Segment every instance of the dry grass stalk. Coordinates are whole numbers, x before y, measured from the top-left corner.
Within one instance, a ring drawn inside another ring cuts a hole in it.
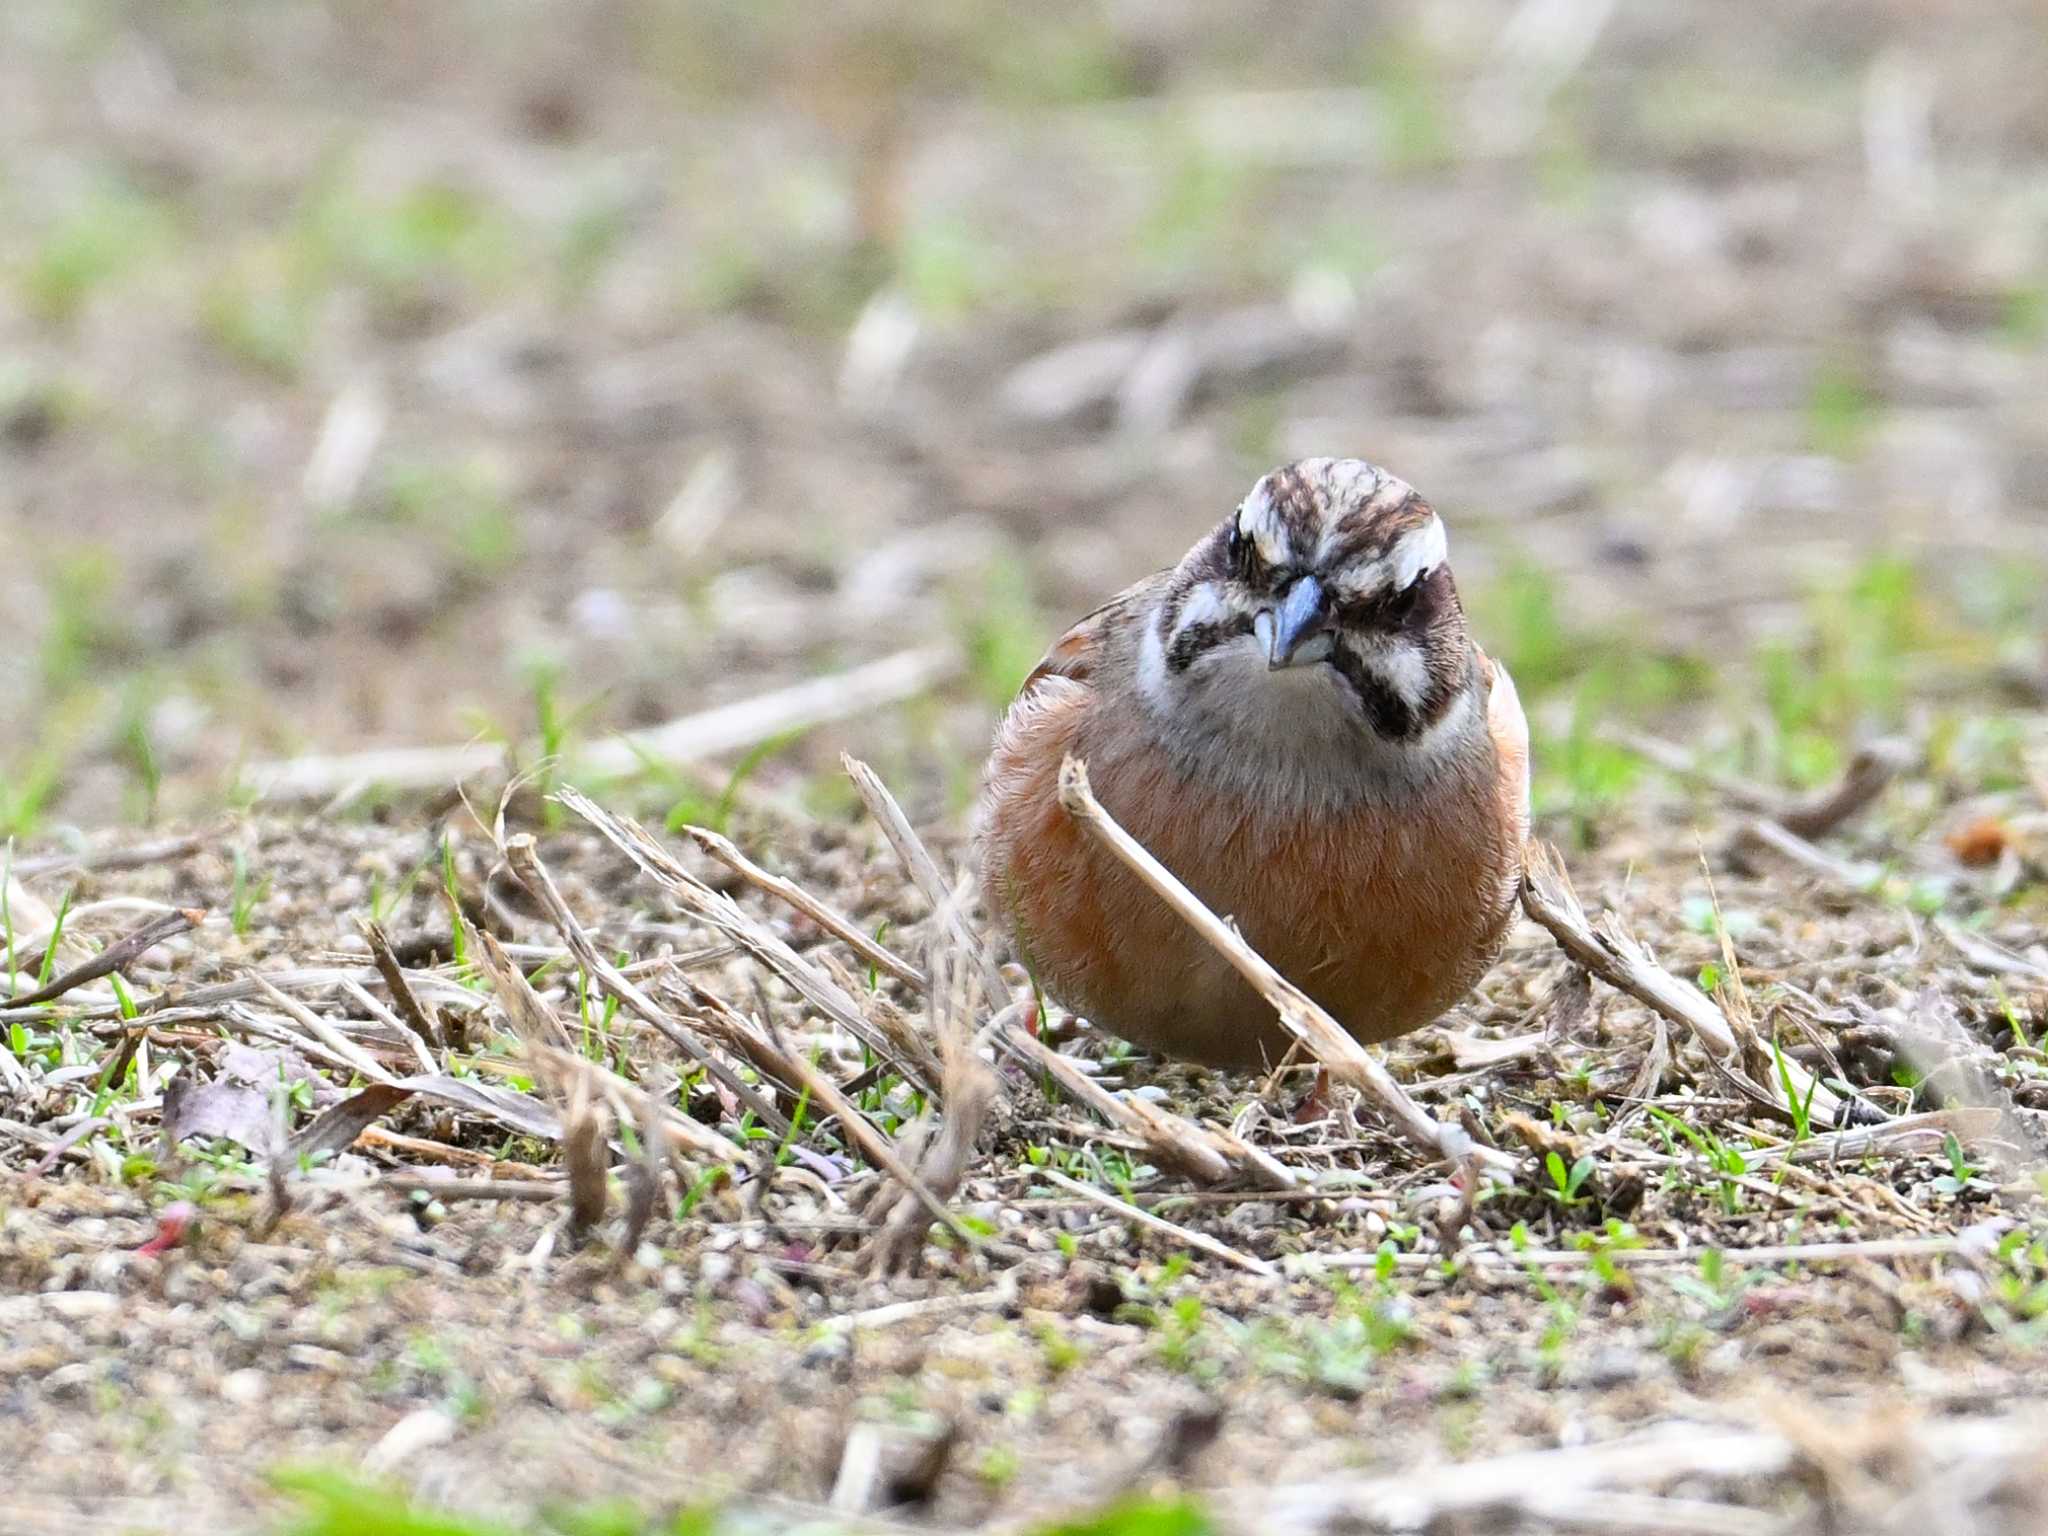
[[[339,1030],[273,984],[260,973],[251,972],[251,976],[265,996],[336,1056],[374,1083],[387,1084],[394,1081],[394,1074],[343,1035]]]
[[[818,1109],[818,1121],[838,1119],[848,1142],[862,1159],[890,1177],[919,1200],[925,1209],[972,1245],[977,1243],[901,1155],[891,1139],[849,1100],[835,1082],[800,1051],[790,1050],[778,1036],[763,1028],[725,1000],[696,983],[684,981],[691,999],[703,1009],[705,1021],[717,1028],[766,1075],[799,1092],[807,1092]]]
[[[627,1170],[627,1198],[619,1244],[620,1258],[636,1253],[656,1210],[661,1189],[666,1140],[662,1128],[662,1109],[676,1085],[665,1076],[658,1089],[645,1094],[637,1126],[641,1145],[639,1162]]]
[[[153,1020],[204,1018],[209,1011],[265,994],[266,984],[290,993],[343,986],[350,980],[368,984],[382,979],[373,967],[331,965],[263,970],[260,981],[253,971],[228,981],[158,993],[134,999],[135,1013]],[[442,1009],[474,1010],[483,1005],[480,998],[451,977],[416,972],[410,978],[418,995],[434,998]],[[114,1021],[124,1017],[120,1001],[110,996],[103,1003],[96,1000],[78,1008],[76,1015],[81,1021]],[[40,1016],[34,1009],[0,1008],[0,1022],[26,1022]]]
[[[600,954],[570,910],[538,856],[532,836],[523,834],[504,840],[500,850],[514,876],[542,906],[580,964],[596,984],[636,1016],[662,1034],[689,1059],[706,1070],[737,1099],[780,1135],[789,1132],[788,1119],[734,1072],[687,1029]]]
[[[950,886],[895,799],[869,765],[848,755],[842,755],[842,765],[867,810],[872,815],[912,881],[940,919],[946,941],[974,959],[986,997],[992,1002],[1008,997],[1008,985],[983,939],[966,920],[965,910],[953,900]]]
[[[917,1166],[919,1175],[937,1199],[950,1200],[964,1183],[990,1110],[999,1096],[997,1080],[977,1054],[972,1023],[973,983],[962,956],[935,956],[934,983],[928,994],[933,1032],[941,1045],[944,1112],[936,1134],[929,1139]],[[926,1225],[914,1203],[899,1198],[888,1213],[870,1212],[882,1227],[873,1248],[873,1263],[879,1272],[892,1275],[913,1267],[923,1248]]]
[[[853,717],[920,695],[958,672],[961,658],[952,649],[929,648],[898,653],[853,669],[677,719],[654,728],[595,743],[571,757],[564,770],[576,776],[613,779],[643,772],[649,763],[679,766],[753,747],[799,729]],[[245,770],[244,781],[260,800],[305,802],[349,797],[376,785],[395,791],[435,790],[507,769],[507,749],[493,742],[475,741],[459,745],[312,756],[256,763]]]
[[[1066,812],[1098,838],[1242,975],[1275,1009],[1281,1023],[1336,1080],[1349,1084],[1385,1110],[1400,1135],[1431,1155],[1458,1165],[1472,1158],[1499,1168],[1513,1168],[1515,1160],[1490,1148],[1476,1147],[1462,1129],[1438,1122],[1417,1105],[1374,1057],[1311,999],[1256,952],[1111,817],[1091,793],[1084,764],[1070,757],[1061,769],[1061,799]]]
[[[364,1187],[387,1189],[402,1193],[426,1194],[439,1201],[495,1201],[542,1204],[553,1202],[561,1197],[562,1187],[557,1180],[527,1180],[438,1176],[412,1172],[395,1171],[383,1174]]]
[[[605,1112],[585,1076],[575,1078],[564,1116],[562,1155],[568,1171],[568,1235],[572,1242],[580,1242],[603,1221],[608,1202],[608,1156]]]
[[[1203,1183],[1220,1184],[1233,1177],[1233,1164],[1204,1129],[1195,1123],[1134,1098],[1119,1098],[1100,1086],[1072,1060],[1015,1024],[1003,1031],[1009,1047],[1052,1077],[1060,1088],[1110,1125],[1123,1129],[1140,1142],[1157,1161]]]
[[[736,1143],[605,1068],[578,1055],[566,1026],[533,988],[493,935],[478,935],[481,966],[538,1079],[553,1085],[557,1094],[587,1093],[594,1083],[621,1116],[633,1119],[644,1128],[660,1127],[663,1145],[722,1163],[737,1164],[745,1157]]]
[[[1789,1264],[1870,1263],[1943,1258],[1970,1251],[1973,1240],[1954,1234],[1724,1248],[1723,1255],[1729,1264],[1759,1267]],[[1484,1271],[1491,1277],[1525,1277],[1531,1268],[1548,1271],[1589,1268],[1599,1262],[1624,1267],[1696,1267],[1701,1259],[1700,1246],[1630,1249],[1528,1249],[1513,1251],[1467,1246],[1455,1259],[1460,1268]],[[1307,1274],[1370,1269],[1385,1260],[1378,1249],[1301,1254],[1286,1260],[1287,1269]],[[1446,1263],[1443,1254],[1403,1253],[1394,1256],[1394,1267],[1399,1271],[1436,1272]]]
[[[566,1026],[538,994],[495,937],[487,933],[478,935],[480,966],[517,1039],[529,1050],[539,1044],[573,1052],[574,1042]]]
[[[750,883],[804,915],[852,949],[862,960],[921,992],[926,988],[926,978],[917,968],[859,930],[850,920],[822,903],[794,883],[766,871],[745,856],[730,840],[706,828],[687,826],[681,829],[702,851]]]
[[[536,1075],[563,1113],[562,1157],[568,1172],[568,1234],[572,1242],[579,1242],[602,1221],[607,1203],[607,1154],[605,1113],[587,1074],[558,1072],[555,1064],[570,1042],[566,1029],[542,1001],[492,936],[480,933],[477,943],[482,965]]]
[[[1605,983],[1638,999],[1665,1019],[1689,1031],[1721,1073],[1736,1084],[1746,1099],[1776,1118],[1791,1120],[1791,1108],[1774,1079],[1768,1087],[1751,1079],[1741,1065],[1742,1043],[1725,1015],[1705,993],[1669,974],[1612,912],[1596,923],[1589,921],[1554,851],[1532,847],[1525,872],[1522,904],[1530,917],[1549,932],[1572,959]],[[1796,1061],[1786,1057],[1784,1065],[1793,1092],[1809,1107],[1813,1125],[1840,1125],[1847,1111],[1842,1101]]]
[[[22,859],[13,864],[12,873],[18,880],[51,874],[88,870],[98,872],[135,869],[182,859],[224,836],[232,829],[233,822],[225,821],[199,832],[150,843]]]
[[[1024,1170],[1034,1180],[1051,1184],[1137,1224],[1163,1234],[1189,1248],[1216,1258],[1263,1278],[1279,1279],[1281,1272],[1265,1261],[1244,1253],[1204,1233],[1180,1226],[1136,1205],[1049,1168],[1030,1167]]]
[[[1236,1139],[1140,1100],[1113,1097],[1072,1062],[1013,1021],[993,1031],[995,1041],[1023,1066],[1048,1072],[1105,1122],[1130,1134],[1161,1162],[1205,1183],[1220,1183],[1235,1176],[1264,1187],[1292,1188],[1293,1176],[1274,1159]],[[868,765],[847,755],[841,763],[911,880],[931,906],[947,939],[972,958],[992,999],[1006,995],[1007,984],[982,938],[966,921],[936,863],[886,786]]]
[[[863,1159],[895,1180],[923,1206],[933,1219],[941,1223],[969,1248],[980,1248],[984,1239],[967,1229],[899,1153],[893,1142],[848,1100],[829,1076],[811,1063],[802,1052],[782,1052],[783,1067],[795,1080],[807,1089],[824,1116],[838,1119],[845,1134]]]
[[[159,943],[199,927],[208,915],[204,909],[175,909],[148,920],[141,927],[108,945],[98,954],[59,975],[41,988],[8,999],[10,1008],[28,1008],[57,999],[80,986],[123,969]]]
[[[775,971],[813,1008],[857,1038],[906,1077],[932,1093],[940,1090],[939,1061],[927,1047],[917,1056],[901,1060],[889,1037],[868,1018],[855,997],[725,896],[712,890],[681,865],[660,842],[633,821],[612,815],[572,788],[563,788],[558,799],[612,843],[690,913]]]
[[[839,957],[822,950],[815,954],[815,961],[842,991],[861,1000],[863,1013],[891,1045],[890,1052],[871,1071],[885,1071],[885,1064],[904,1059],[920,1059],[933,1056],[933,1044],[909,1014],[878,990],[870,990]]]
[[[1806,796],[1792,796],[1766,785],[1707,769],[1686,748],[1641,732],[1614,727],[1600,734],[1678,777],[1710,789],[1739,808],[1768,821],[1799,838],[1810,841],[1825,836],[1872,804],[1893,780],[1911,767],[1918,754],[1910,742],[1884,738],[1857,751],[1838,782]]]
[[[1860,894],[1870,892],[1883,878],[1883,870],[1875,864],[1846,860],[1823,849],[1777,822],[1766,818],[1755,818],[1743,824],[1738,835],[1741,841],[1768,849],[1815,873],[1830,883],[1851,893]]]
[[[535,1065],[552,1073],[558,1081],[587,1077],[604,1095],[617,1114],[644,1124],[651,1119],[660,1126],[664,1141],[677,1153],[730,1165],[741,1165],[747,1157],[740,1146],[722,1133],[685,1114],[639,1086],[569,1050],[544,1045],[531,1048]]]
[[[246,1004],[236,1002],[202,1011],[195,1016],[205,1018],[227,1033],[289,1046],[309,1059],[344,1073],[362,1072],[358,1059],[361,1053],[344,1054],[330,1049],[317,1035],[310,1039],[303,1033],[290,1028]]]
[[[359,982],[351,978],[341,982],[339,990],[382,1025],[391,1039],[410,1050],[421,1073],[432,1073],[440,1069],[417,1034],[404,1025],[392,1011],[376,998]]]
[[[2030,960],[1967,930],[1948,917],[1936,917],[1935,927],[1972,969],[1994,975],[2016,975],[2048,984],[2048,966]]]
[[[440,1020],[415,994],[381,924],[369,920],[361,925],[370,948],[373,961],[391,996],[398,1014],[430,1051],[445,1048],[445,1036]]]
[[[1783,1160],[1796,1164],[1851,1160],[1905,1149],[1912,1143],[1925,1142],[1922,1152],[1937,1152],[1950,1134],[1967,1146],[1998,1133],[2005,1126],[2006,1112],[1992,1105],[1930,1111],[1889,1121],[1880,1125],[1840,1131],[1790,1146],[1782,1154]],[[1757,1153],[1759,1161],[1769,1162],[1774,1154]]]

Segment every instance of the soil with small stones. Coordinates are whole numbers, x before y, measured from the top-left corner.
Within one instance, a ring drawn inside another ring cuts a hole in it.
[[[472,8],[281,0],[257,9],[13,0],[0,8],[0,540],[0,598],[20,629],[0,674],[1,778],[21,860],[158,841],[115,822],[189,814],[193,852],[28,876],[17,893],[68,913],[59,970],[174,903],[213,915],[129,971],[135,1028],[104,980],[7,1026],[25,1067],[0,1083],[0,1419],[15,1450],[0,1531],[275,1529],[279,1465],[370,1466],[430,1502],[521,1518],[558,1501],[739,1499],[775,1530],[842,1496],[937,1530],[1011,1526],[1177,1482],[1262,1536],[1284,1488],[1560,1451],[1532,1481],[1568,1491],[1572,1453],[1645,1430],[1770,1429],[1798,1448],[1778,1472],[1653,1481],[1664,1529],[1937,1530],[2042,1528],[2027,1470],[1927,1450],[1941,1425],[2039,1420],[2045,881],[2038,788],[1953,753],[1824,842],[1845,879],[1742,844],[1727,805],[1663,794],[1547,821],[1590,908],[1620,910],[1678,978],[1727,984],[1717,905],[1763,1041],[1860,1089],[1878,1114],[1959,1117],[1866,1157],[1799,1162],[1679,1029],[1572,972],[1531,925],[1469,1004],[1388,1052],[1402,1082],[1517,1157],[1516,1188],[1476,1205],[1347,1096],[1157,1064],[1081,1030],[1056,1042],[1111,1087],[1231,1128],[1319,1186],[1313,1200],[1199,1189],[1013,1070],[954,1201],[984,1245],[928,1242],[917,1275],[877,1278],[863,1205],[884,1183],[819,1122],[729,1185],[670,1181],[638,1242],[624,1241],[638,1155],[616,1129],[608,1216],[579,1246],[550,1190],[558,1148],[423,1094],[284,1187],[228,1141],[161,1146],[167,1086],[188,1073],[254,1138],[278,1114],[296,1131],[350,1090],[328,1042],[242,981],[252,967],[393,1074],[418,1071],[360,927],[378,917],[478,1082],[524,1089],[490,998],[455,966],[442,844],[469,923],[510,943],[564,1018],[583,1006],[549,930],[453,799],[346,818],[208,820],[245,761],[304,750],[538,734],[534,676],[554,668],[575,736],[656,722],[901,647],[959,642],[973,675],[910,708],[811,733],[734,791],[745,849],[923,961],[930,914],[835,781],[840,747],[876,760],[950,862],[1001,682],[1067,619],[1179,553],[1275,461],[1360,450],[1414,482],[1445,512],[1480,636],[1515,663],[1543,739],[1584,756],[1570,688],[1592,654],[1718,664],[1807,623],[1806,593],[1883,554],[1923,564],[1931,606],[2002,633],[1996,654],[1879,656],[1917,734],[2025,741],[2048,690],[2048,377],[2042,27],[2023,5],[1931,29],[1912,7],[1620,5],[1524,144],[1482,146],[1525,36],[1493,6],[1060,8],[1031,18],[912,3],[791,28],[720,5],[535,5],[519,27]],[[609,847],[522,799],[515,814],[608,954],[669,958],[855,1083],[868,1063],[756,964],[720,953]],[[1388,1507],[1360,1529],[1549,1530],[1567,1516],[1505,1499],[1487,1508]],[[1267,1280],[1035,1177],[1040,1161],[1282,1272]],[[598,1053],[640,1082],[674,1083],[672,1047],[594,1002]],[[742,907],[807,956],[834,952],[815,925],[735,886]],[[300,1084],[282,1107],[232,1078],[231,1046]],[[892,286],[922,313],[899,372],[886,341]],[[398,1179],[495,1180],[501,1199],[435,1200]],[[1741,1249],[1840,1244],[1839,1260],[1743,1265]],[[737,1135],[733,1105],[693,1084],[680,1108]],[[1097,377],[1069,346],[1108,342],[1127,362]],[[1791,650],[1775,687],[1842,663]],[[885,977],[874,996],[921,1020],[923,1005]]]
[[[376,1187],[381,1169],[529,1183],[553,1168],[553,1151],[473,1115],[406,1106],[334,1162],[292,1176],[282,1217],[260,1171],[235,1158],[167,1160],[152,1135],[165,1073],[212,1070],[226,1041],[193,1021],[146,1031],[138,1096],[110,1111],[123,1129],[62,1148],[10,1131],[0,1245],[0,1403],[26,1453],[1,1509],[8,1528],[262,1529],[270,1470],[295,1462],[392,1467],[426,1499],[517,1515],[544,1504],[626,1494],[650,1508],[732,1496],[768,1513],[825,1502],[856,1432],[883,1438],[874,1499],[951,1529],[1015,1523],[1176,1479],[1228,1500],[1326,1478],[1420,1471],[1464,1458],[1609,1440],[1652,1425],[1796,1424],[1804,1441],[1859,1434],[1907,1400],[1917,1416],[2021,1412],[2039,1377],[2033,1330],[2005,1306],[1999,1240],[2034,1224],[2035,1059],[2044,995],[1975,972],[1907,908],[1811,885],[1796,870],[1671,849],[1677,803],[1610,826],[1605,850],[1573,861],[1588,906],[1619,902],[1670,968],[1685,976],[1722,958],[1697,914],[1718,899],[1751,997],[1773,1000],[1773,1033],[1826,1046],[1885,1110],[1903,1110],[1900,1004],[1935,986],[1955,1010],[1952,1056],[2018,1127],[1969,1141],[1974,1176],[1960,1185],[1937,1137],[1841,1163],[1773,1164],[1785,1131],[1747,1118],[1693,1046],[1674,1040],[1651,1103],[1749,1153],[1754,1171],[1731,1187],[1684,1141],[1645,1127],[1604,1139],[1654,1045],[1646,1009],[1601,987],[1580,995],[1548,937],[1529,924],[1469,1005],[1391,1050],[1399,1074],[1427,1103],[1523,1156],[1516,1189],[1481,1201],[1453,1243],[1500,1262],[1377,1272],[1379,1251],[1442,1255],[1458,1191],[1343,1093],[1326,1108],[1299,1078],[1273,1084],[1146,1062],[1082,1032],[1062,1049],[1177,1110],[1226,1123],[1329,1190],[1313,1200],[1197,1192],[1014,1072],[956,1204],[993,1242],[971,1255],[935,1231],[915,1278],[877,1279],[857,1205],[871,1181],[825,1126],[805,1134],[817,1159],[710,1194],[678,1217],[679,1182],[633,1249],[623,1252],[621,1203],[579,1249],[567,1239],[560,1200],[460,1202]],[[291,967],[367,964],[356,920],[448,836],[461,889],[494,890],[487,842],[461,814],[436,827],[246,822],[164,866],[40,877],[31,889],[75,883],[81,929],[127,924],[134,902],[231,905],[236,857],[273,881],[239,934],[219,915],[136,968],[144,1016],[257,966],[391,1060],[397,1047],[332,986],[286,980]],[[926,928],[878,839],[862,829],[741,828],[755,854],[912,955]],[[542,856],[604,948],[643,958],[708,950],[605,843],[568,829],[541,835]],[[1033,1178],[1038,1149],[1280,1271],[1265,1280]],[[424,992],[450,942],[438,861],[382,913]],[[748,996],[850,1074],[858,1060],[745,958],[690,962],[703,985]],[[1612,1219],[1641,1245],[1689,1257],[1600,1275],[1583,1264],[1528,1273],[1511,1255],[1568,1249]],[[60,1131],[95,1076],[45,1069],[10,1118]],[[53,1013],[65,1061],[98,1062],[120,1021]],[[1816,1519],[1812,1488],[1795,1479],[1711,1492]],[[617,1057],[645,1081],[674,1056],[653,1033],[614,1022]],[[1851,1244],[1839,1262],[1743,1266],[1741,1249],[1791,1243]],[[816,928],[741,890],[741,903],[805,954],[823,954]],[[508,897],[478,911],[508,941],[546,942],[545,928]],[[1853,1244],[1960,1236],[1955,1253],[1862,1258]],[[167,1252],[148,1251],[175,1201],[197,1202],[197,1220]],[[1502,1065],[1460,1067],[1483,1040],[1541,1041]],[[1299,1259],[1355,1255],[1346,1283],[1302,1271]],[[1544,1162],[1595,1164],[1565,1202]],[[485,1008],[468,1037],[485,1057],[498,1035]],[[1724,1272],[1689,1256],[1712,1246],[1728,1255]],[[1848,853],[1891,832],[1844,836]]]

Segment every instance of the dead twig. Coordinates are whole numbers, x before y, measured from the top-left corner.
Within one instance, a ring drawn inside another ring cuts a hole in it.
[[[928,1046],[906,1058],[901,1042],[874,1024],[850,993],[732,901],[694,876],[656,839],[635,822],[612,815],[573,788],[564,787],[557,798],[613,844],[691,914],[751,954],[788,982],[807,1003],[866,1045],[879,1058],[890,1062],[907,1078],[928,1091],[939,1092],[940,1066]]]
[[[753,862],[724,836],[705,828],[687,825],[682,830],[702,851],[750,883],[803,914],[856,952],[862,960],[921,992],[926,988],[925,976],[917,968],[865,934],[849,920],[789,880],[773,875]]]
[[[606,1114],[592,1091],[588,1077],[578,1076],[569,1092],[562,1139],[563,1160],[567,1169],[569,1197],[567,1235],[571,1243],[580,1243],[603,1220],[608,1203],[608,1156],[606,1144]]]
[[[1052,1169],[1031,1167],[1024,1170],[1033,1180],[1049,1183],[1135,1223],[1161,1233],[1186,1246],[1264,1278],[1278,1279],[1281,1271],[1265,1261],[1243,1253],[1204,1233],[1180,1226],[1153,1213]]]
[[[977,1053],[971,1020],[973,984],[959,955],[938,955],[934,970],[935,983],[928,994],[932,1030],[940,1044],[944,1090],[942,1119],[918,1163],[918,1174],[935,1197],[945,1202],[957,1194],[968,1173],[979,1137],[999,1092],[997,1081]],[[872,1213],[882,1228],[873,1247],[874,1266],[885,1275],[912,1269],[922,1251],[927,1224],[912,1202],[898,1199],[892,1211]],[[1022,1005],[1013,1004],[1005,1013],[1019,1012]]]
[[[165,840],[126,847],[84,851],[17,860],[11,868],[15,878],[28,878],[57,873],[92,871],[129,870],[177,860],[197,851],[226,834],[232,823],[223,822],[203,831]]]
[[[797,1089],[808,1091],[821,1119],[837,1119],[848,1141],[861,1158],[908,1190],[932,1216],[972,1248],[982,1245],[982,1239],[968,1230],[899,1154],[895,1144],[854,1105],[829,1075],[809,1061],[802,1051],[790,1050],[724,1000],[692,982],[690,994],[718,1015],[719,1022],[766,1072]]]
[[[740,1166],[747,1156],[739,1145],[718,1130],[699,1121],[615,1073],[567,1049],[544,1045],[530,1048],[536,1063],[562,1080],[586,1077],[607,1099],[621,1118],[632,1118],[643,1125],[650,1117],[660,1125],[665,1142],[677,1151],[727,1165]]]
[[[336,1056],[374,1083],[387,1084],[395,1081],[394,1074],[345,1036],[341,1031],[270,982],[261,972],[250,972],[251,977],[265,996]]]
[[[957,652],[942,647],[901,652],[843,673],[817,678],[586,747],[563,766],[568,774],[593,778],[627,777],[644,771],[649,764],[681,766],[753,747],[802,728],[854,717],[920,695],[955,674],[962,663]],[[507,749],[494,742],[476,741],[454,746],[389,749],[261,762],[248,767],[243,780],[259,799],[270,801],[325,801],[375,786],[397,791],[435,790],[507,769]]]
[[[738,1100],[779,1134],[787,1134],[790,1124],[784,1115],[743,1080],[678,1021],[659,1006],[598,952],[553,883],[530,835],[522,834],[506,839],[500,850],[515,878],[542,907],[582,967],[598,985],[624,1007],[658,1031],[694,1063],[703,1067]]]
[[[204,909],[178,909],[159,915],[108,946],[97,955],[56,977],[43,987],[8,999],[9,1008],[29,1007],[49,1002],[84,984],[123,970],[156,945],[200,926],[208,916]]]
[[[1659,1015],[1690,1032],[1706,1054],[1755,1106],[1775,1117],[1790,1121],[1791,1110],[1775,1084],[1767,1087],[1752,1080],[1742,1066],[1742,1043],[1719,1007],[1702,992],[1670,975],[1612,912],[1595,924],[1589,921],[1555,852],[1532,847],[1523,884],[1523,906],[1528,915],[1551,935],[1572,959],[1605,983],[1638,999]],[[1840,1125],[1846,1112],[1842,1100],[1789,1057],[1784,1064],[1793,1092],[1809,1105],[1814,1125]]]
[[[1061,769],[1061,801],[1067,813],[1099,839],[1243,976],[1274,1008],[1282,1024],[1337,1080],[1346,1082],[1384,1109],[1397,1130],[1412,1144],[1434,1156],[1457,1165],[1472,1157],[1498,1168],[1512,1168],[1515,1160],[1490,1148],[1474,1147],[1462,1129],[1436,1121],[1414,1102],[1376,1059],[1310,998],[1259,955],[1233,929],[1214,914],[1101,806],[1089,787],[1085,765],[1070,757]]]
[[[846,754],[840,759],[845,772],[915,885],[938,917],[948,942],[973,958],[991,1006],[1008,997],[1008,986],[982,937],[966,922],[964,911],[952,899],[949,884],[889,790],[867,764]]]
[[[1047,1046],[1013,1017],[991,1030],[996,1044],[1024,1068],[1047,1072],[1105,1122],[1132,1135],[1161,1162],[1205,1183],[1220,1183],[1235,1175],[1265,1188],[1290,1189],[1298,1181],[1281,1163],[1245,1142],[1138,1099],[1115,1097],[1099,1086],[1069,1058]],[[842,766],[911,880],[931,906],[948,941],[972,957],[992,1000],[1006,995],[1006,984],[982,937],[967,924],[936,863],[889,790],[867,764],[846,755]]]
[[[445,1040],[439,1019],[415,994],[381,924],[369,920],[362,924],[362,930],[369,945],[374,963],[390,994],[398,1014],[430,1051],[444,1048]]]

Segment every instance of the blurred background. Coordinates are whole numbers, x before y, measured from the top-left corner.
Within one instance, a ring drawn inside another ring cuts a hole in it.
[[[1879,0],[1456,0],[1249,7],[1220,0],[913,0],[829,7],[778,0],[8,0],[0,9],[0,550],[0,835],[39,837],[250,802],[263,760],[376,746],[512,742],[529,758],[912,650],[916,698],[645,781],[654,797],[730,799],[736,777],[827,814],[843,802],[833,752],[858,747],[934,818],[965,807],[995,711],[1049,639],[1118,586],[1175,559],[1271,465],[1309,452],[1370,456],[1416,484],[1443,511],[1481,639],[1515,666],[1539,733],[1539,804],[1588,839],[1639,770],[1597,727],[1639,719],[1746,773],[1801,784],[1826,778],[1859,736],[1911,723],[1973,785],[2020,781],[2042,696],[2048,479],[2048,5]]]

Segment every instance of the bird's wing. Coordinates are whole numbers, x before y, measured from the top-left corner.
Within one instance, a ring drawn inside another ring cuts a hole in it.
[[[1512,679],[1504,665],[1480,652],[1478,658],[1483,678],[1487,686],[1487,727],[1495,745],[1501,779],[1501,792],[1522,840],[1526,841],[1530,824],[1530,753],[1528,724]]]
[[[1019,699],[1031,693],[1043,679],[1058,677],[1082,683],[1092,683],[1099,663],[1113,637],[1142,622],[1167,574],[1163,572],[1133,584],[1073,624],[1047,651],[1019,689]]]

